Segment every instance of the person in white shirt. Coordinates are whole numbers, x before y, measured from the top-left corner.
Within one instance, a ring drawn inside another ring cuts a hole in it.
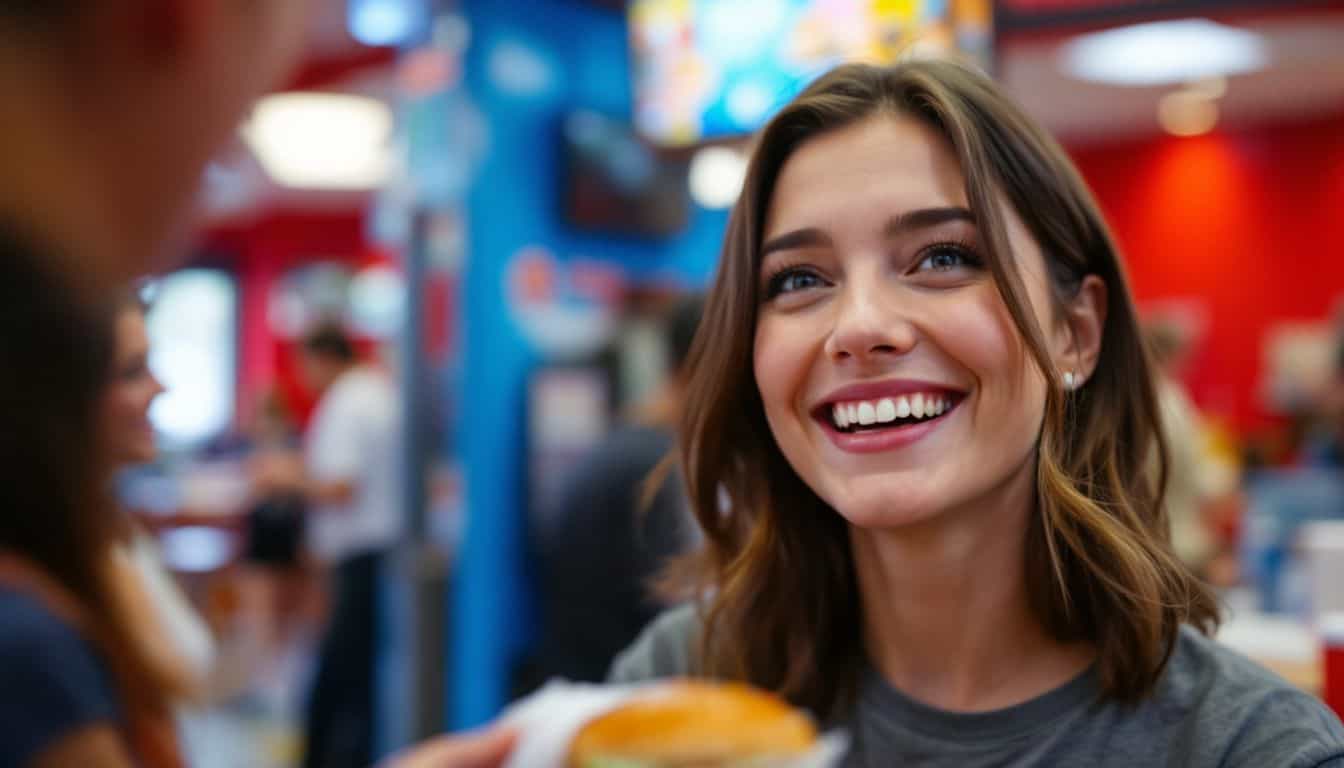
[[[393,382],[377,368],[359,363],[352,342],[340,328],[325,325],[312,332],[303,342],[301,359],[304,375],[321,396],[309,426],[303,475],[296,483],[308,501],[311,514],[307,526],[310,550],[331,569],[332,611],[320,650],[308,711],[305,766],[327,768],[366,767],[374,760],[371,726],[375,719],[374,675],[378,577],[382,555],[394,546],[403,529],[399,489],[399,404]]]

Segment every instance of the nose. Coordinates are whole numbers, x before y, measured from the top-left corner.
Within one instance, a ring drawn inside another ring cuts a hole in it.
[[[874,275],[865,279],[848,281],[836,307],[833,327],[825,345],[826,354],[836,362],[851,360],[862,362],[904,355],[913,349],[918,339],[918,333],[909,312],[897,291],[885,285],[882,276]]]

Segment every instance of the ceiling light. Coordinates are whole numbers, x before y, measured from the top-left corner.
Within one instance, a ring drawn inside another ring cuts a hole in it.
[[[693,156],[689,171],[689,187],[692,198],[701,206],[712,209],[728,208],[735,203],[740,193],[746,173],[747,160],[741,152],[725,146],[709,146],[700,150]]]
[[[1084,80],[1108,84],[1136,86],[1168,85],[1250,72],[1263,68],[1269,59],[1264,39],[1255,33],[1204,19],[1186,19],[1146,23],[1111,29],[1079,36],[1064,45],[1061,52],[1061,65],[1065,72]]]
[[[266,97],[260,101],[242,131],[244,139],[270,177],[283,186],[314,189],[366,189],[378,187],[385,181],[390,165],[389,141],[393,122],[390,110],[382,101],[362,96],[331,93],[284,93]]]
[[[347,21],[351,37],[363,44],[373,46],[395,46],[405,44],[424,31],[429,23],[429,10],[425,0],[349,0],[347,11]]]
[[[1217,102],[1189,89],[1165,95],[1158,104],[1158,121],[1166,131],[1174,135],[1184,137],[1200,135],[1209,132],[1217,123],[1219,116]]]

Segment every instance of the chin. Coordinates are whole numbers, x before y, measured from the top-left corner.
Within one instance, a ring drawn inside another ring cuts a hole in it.
[[[896,478],[868,476],[850,479],[836,492],[823,495],[835,510],[851,524],[866,529],[896,528],[926,521],[938,515],[944,506],[938,500],[947,498],[924,482],[918,487]]]

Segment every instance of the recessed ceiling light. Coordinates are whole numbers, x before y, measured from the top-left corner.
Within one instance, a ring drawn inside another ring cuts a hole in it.
[[[1269,57],[1264,40],[1253,32],[1204,19],[1187,19],[1145,23],[1081,35],[1062,46],[1060,63],[1065,72],[1080,79],[1107,84],[1138,86],[1168,85],[1256,71],[1267,64]]]
[[[251,117],[242,129],[243,137],[268,175],[282,186],[315,189],[371,189],[379,186],[385,181],[390,165],[390,140],[393,122],[390,109],[381,101],[368,97],[339,93],[291,92],[264,97],[257,105]]]
[[[689,187],[692,198],[704,208],[719,209],[731,207],[736,201],[740,193],[746,173],[747,159],[740,151],[724,146],[709,146],[697,151],[692,158],[689,173]]]

